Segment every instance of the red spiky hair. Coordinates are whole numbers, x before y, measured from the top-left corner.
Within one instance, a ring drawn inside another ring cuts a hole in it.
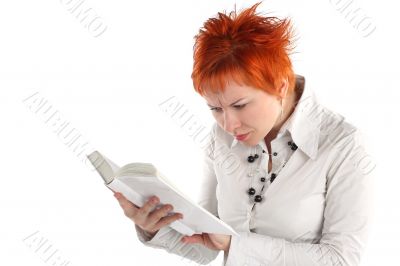
[[[279,19],[275,17],[264,17],[255,12],[260,2],[251,7],[237,14],[236,9],[228,15],[218,12],[218,17],[208,19],[195,37],[193,71],[191,76],[195,90],[202,96],[209,91],[214,93],[224,91],[227,80],[232,78],[238,84],[251,86],[268,92],[277,96],[277,89],[283,78],[288,78],[289,84],[288,96],[294,90],[295,76],[293,71],[289,53],[293,48],[291,40],[293,36],[291,21],[287,19]]]

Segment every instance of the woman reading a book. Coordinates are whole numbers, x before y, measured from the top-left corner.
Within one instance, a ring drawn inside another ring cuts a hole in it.
[[[217,17],[208,20],[195,38],[193,71],[192,77],[195,90],[204,98],[216,121],[209,135],[204,154],[204,182],[199,203],[238,232],[241,236],[230,236],[205,233],[191,236],[182,235],[168,226],[172,222],[181,218],[181,213],[167,217],[169,204],[155,210],[158,198],[153,196],[141,209],[130,202],[119,193],[115,194],[126,215],[134,221],[139,239],[147,246],[163,249],[202,264],[207,264],[216,258],[220,250],[224,251],[224,265],[296,265],[300,266],[323,265],[359,265],[362,252],[366,244],[370,219],[371,170],[365,158],[369,158],[364,150],[359,130],[344,120],[342,116],[318,104],[313,92],[306,86],[304,77],[294,74],[289,54],[292,49],[293,32],[290,20],[264,16],[255,13],[259,3],[237,14],[235,10],[229,14],[218,13]]]

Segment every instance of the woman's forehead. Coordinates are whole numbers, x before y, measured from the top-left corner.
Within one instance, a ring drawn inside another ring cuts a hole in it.
[[[214,93],[214,92],[209,91],[202,97],[205,98],[209,105],[215,106],[217,104],[230,105],[242,99],[249,98],[259,93],[260,91],[250,86],[244,85],[240,85],[236,83],[230,83],[225,86],[224,90],[219,91]]]

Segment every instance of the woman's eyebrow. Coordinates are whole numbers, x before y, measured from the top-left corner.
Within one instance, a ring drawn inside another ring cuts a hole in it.
[[[242,98],[241,98],[237,100],[231,104],[229,105],[232,106],[238,102],[243,99],[245,99],[245,97],[244,97]],[[208,106],[211,107],[216,107],[214,106],[213,106],[207,103]]]

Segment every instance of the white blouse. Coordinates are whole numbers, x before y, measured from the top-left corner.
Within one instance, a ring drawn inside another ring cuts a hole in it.
[[[258,265],[307,266],[317,265],[332,266],[359,265],[361,254],[366,244],[371,216],[371,175],[374,165],[364,148],[359,130],[345,121],[343,117],[318,104],[312,91],[304,86],[304,77],[297,76],[296,88],[300,91],[301,97],[293,113],[281,128],[277,136],[271,143],[271,152],[267,148],[263,139],[256,146],[248,147],[235,139],[216,124],[212,127],[204,155],[204,178],[199,204],[233,227],[241,235],[232,237],[229,252],[224,254],[223,265],[230,266]],[[183,244],[180,240],[182,235],[169,227],[162,228],[150,241],[140,228],[136,226],[136,231],[141,242],[148,246],[163,249],[201,264],[207,264],[216,258],[219,252],[206,248],[199,244]],[[272,158],[272,171],[267,172],[269,152]],[[259,155],[253,162],[248,162],[248,156]],[[250,188],[254,188],[254,195],[247,194]],[[255,196],[262,199],[255,203]]]

